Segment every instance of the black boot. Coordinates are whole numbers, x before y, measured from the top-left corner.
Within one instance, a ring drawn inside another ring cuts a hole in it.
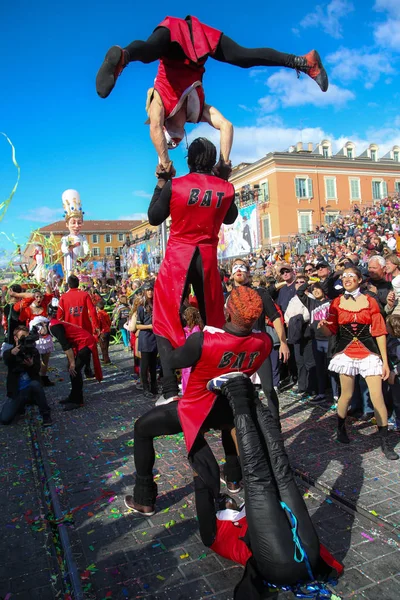
[[[50,387],[55,386],[55,383],[49,380],[48,376],[46,375],[42,376],[40,376],[42,386],[45,387]]]
[[[303,56],[289,55],[289,59],[286,66],[295,69],[299,75],[300,72],[306,73],[311,79],[315,80],[323,92],[327,91],[329,84],[327,73],[323,66],[321,59],[317,51],[313,50]]]
[[[341,418],[338,414],[337,436],[337,440],[341,443],[348,444],[350,443],[350,441],[347,434],[345,424],[345,418]]]
[[[395,460],[399,459],[399,456],[394,450],[390,449],[388,442],[388,425],[384,426],[378,426],[378,430],[380,438],[381,444],[381,448],[383,453],[388,460]]]

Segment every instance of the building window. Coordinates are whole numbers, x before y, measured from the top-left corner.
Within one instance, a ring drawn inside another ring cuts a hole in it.
[[[118,253],[120,256],[123,252],[123,247],[121,246],[119,247],[118,248]]]
[[[370,152],[371,156],[371,160],[373,161],[377,161],[377,151],[373,149],[371,149]]]
[[[387,197],[387,185],[385,181],[379,180],[373,180],[372,183],[372,194],[373,200],[380,200]]]
[[[329,147],[327,146],[323,146],[322,150],[323,156],[324,158],[328,158],[329,156]]]
[[[118,236],[118,242],[124,242],[125,240],[125,234],[123,233],[119,233]]]
[[[90,237],[92,237],[92,243],[99,243],[99,236],[98,234],[94,234]]]
[[[340,213],[338,212],[340,211],[327,211],[325,214],[325,221],[327,225],[329,225],[335,221],[338,217]]]
[[[304,198],[309,199],[313,197],[312,179],[309,178],[295,177],[295,191],[297,199]]]
[[[347,150],[347,158],[352,159],[353,159],[353,148],[348,147]]]
[[[361,200],[360,185],[360,179],[358,178],[350,178],[350,197],[351,201],[357,200]]]
[[[105,255],[107,256],[111,256],[113,252],[113,248],[111,247],[106,247],[105,250]]]
[[[298,221],[299,233],[307,233],[307,232],[312,230],[312,211],[298,211]]]
[[[261,201],[266,202],[269,200],[269,182],[267,181],[263,182],[262,182],[260,186],[261,190]]]
[[[337,199],[336,182],[336,177],[326,177],[325,180],[325,191],[326,199],[328,200],[333,199]]]
[[[100,256],[100,249],[97,247],[92,247],[91,250],[92,256]],[[93,235],[92,237],[94,237]]]
[[[399,162],[399,151],[394,151],[393,154],[393,159],[395,162]]]
[[[400,181],[396,181],[395,184],[395,192],[399,194],[400,194]]]
[[[105,234],[104,239],[105,237],[105,243],[111,243],[112,241],[112,234]]]
[[[270,215],[267,215],[263,218],[262,223],[262,231],[263,239],[269,241],[271,237],[270,220]]]

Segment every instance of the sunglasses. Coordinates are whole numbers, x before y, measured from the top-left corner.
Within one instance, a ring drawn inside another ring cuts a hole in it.
[[[302,285],[306,283],[304,280],[298,280],[297,279],[296,284]]]
[[[313,272],[313,269],[311,268],[307,268],[309,269],[305,269],[305,271],[306,273],[311,272]]]
[[[281,269],[280,272],[280,274],[291,273],[291,270],[289,269]]]
[[[351,278],[358,279],[358,277],[355,273],[351,272],[345,272],[342,274],[342,278]]]

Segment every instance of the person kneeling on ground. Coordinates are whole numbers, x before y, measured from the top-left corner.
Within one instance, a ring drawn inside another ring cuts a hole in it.
[[[41,365],[40,356],[35,344],[37,338],[33,334],[29,335],[29,330],[24,326],[19,326],[13,331],[14,340],[14,344],[13,348],[6,350],[3,355],[4,361],[8,369],[7,378],[7,393],[8,399],[2,408],[0,415],[0,422],[5,425],[11,424],[15,416],[24,412],[24,408],[26,404],[36,404],[42,417],[44,427],[52,425],[51,412],[42,386],[40,382],[40,371]]]

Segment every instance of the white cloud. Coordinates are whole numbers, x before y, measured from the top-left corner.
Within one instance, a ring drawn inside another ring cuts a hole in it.
[[[137,197],[144,198],[149,198],[149,200],[152,196],[152,194],[147,192],[143,190],[136,190],[132,192],[132,195]]]
[[[29,221],[38,222],[50,223],[63,218],[62,209],[59,208],[53,209],[49,207],[43,206],[35,209],[32,209],[24,213],[19,215],[20,219]]]
[[[306,15],[300,22],[300,26],[304,28],[313,27],[317,27],[321,29],[330,36],[337,39],[342,37],[342,28],[340,20],[354,10],[353,4],[348,0],[332,0],[327,4],[315,6],[314,10]]]
[[[279,102],[278,98],[271,96],[268,96],[261,98],[258,102],[263,112],[266,113],[275,112],[279,106]]]
[[[379,145],[379,153],[381,157],[395,145],[400,145],[400,122],[395,126],[388,127],[381,129],[371,129],[360,135],[353,131],[346,132],[337,137],[320,127],[311,127],[302,129],[293,127],[286,127],[282,124],[277,124],[243,127],[235,127],[234,140],[231,159],[233,164],[238,164],[242,162],[254,162],[260,159],[269,152],[276,151],[284,151],[302,139],[304,143],[311,142],[315,144],[325,139],[331,140],[333,152],[338,152],[349,139],[355,143],[357,154],[361,154],[373,141]],[[202,123],[191,132],[189,141],[199,136],[204,136],[211,140],[219,148],[219,132],[212,129],[206,124]]]
[[[374,37],[377,44],[383,47],[391,49],[396,51],[400,51],[400,0],[376,0],[374,8],[377,12],[387,12],[387,19],[382,23],[376,23],[374,27]]]
[[[378,81],[381,75],[389,75],[395,73],[395,71],[391,64],[390,58],[385,51],[375,52],[363,48],[359,49],[351,49],[343,47],[335,52],[327,56],[326,61],[334,67],[330,72],[331,78],[336,78],[344,82],[349,82],[358,79],[363,79],[365,87],[369,90]]]
[[[397,116],[394,120],[394,126],[399,127],[400,129],[400,116]]]
[[[271,94],[273,95],[273,99],[267,99],[271,96],[259,99],[259,103],[262,109],[266,105],[268,112],[275,109],[280,105],[284,107],[290,107],[306,105],[313,105],[319,107],[332,106],[337,109],[345,105],[349,101],[355,98],[354,93],[349,90],[340,88],[336,85],[331,83],[327,92],[323,93],[312,79],[305,75],[298,80],[291,71],[284,70],[280,70],[269,77],[266,82]]]
[[[139,220],[137,221],[147,220],[147,213],[143,212],[139,213],[140,212],[136,213],[131,213],[133,214],[118,217],[118,220]]]

